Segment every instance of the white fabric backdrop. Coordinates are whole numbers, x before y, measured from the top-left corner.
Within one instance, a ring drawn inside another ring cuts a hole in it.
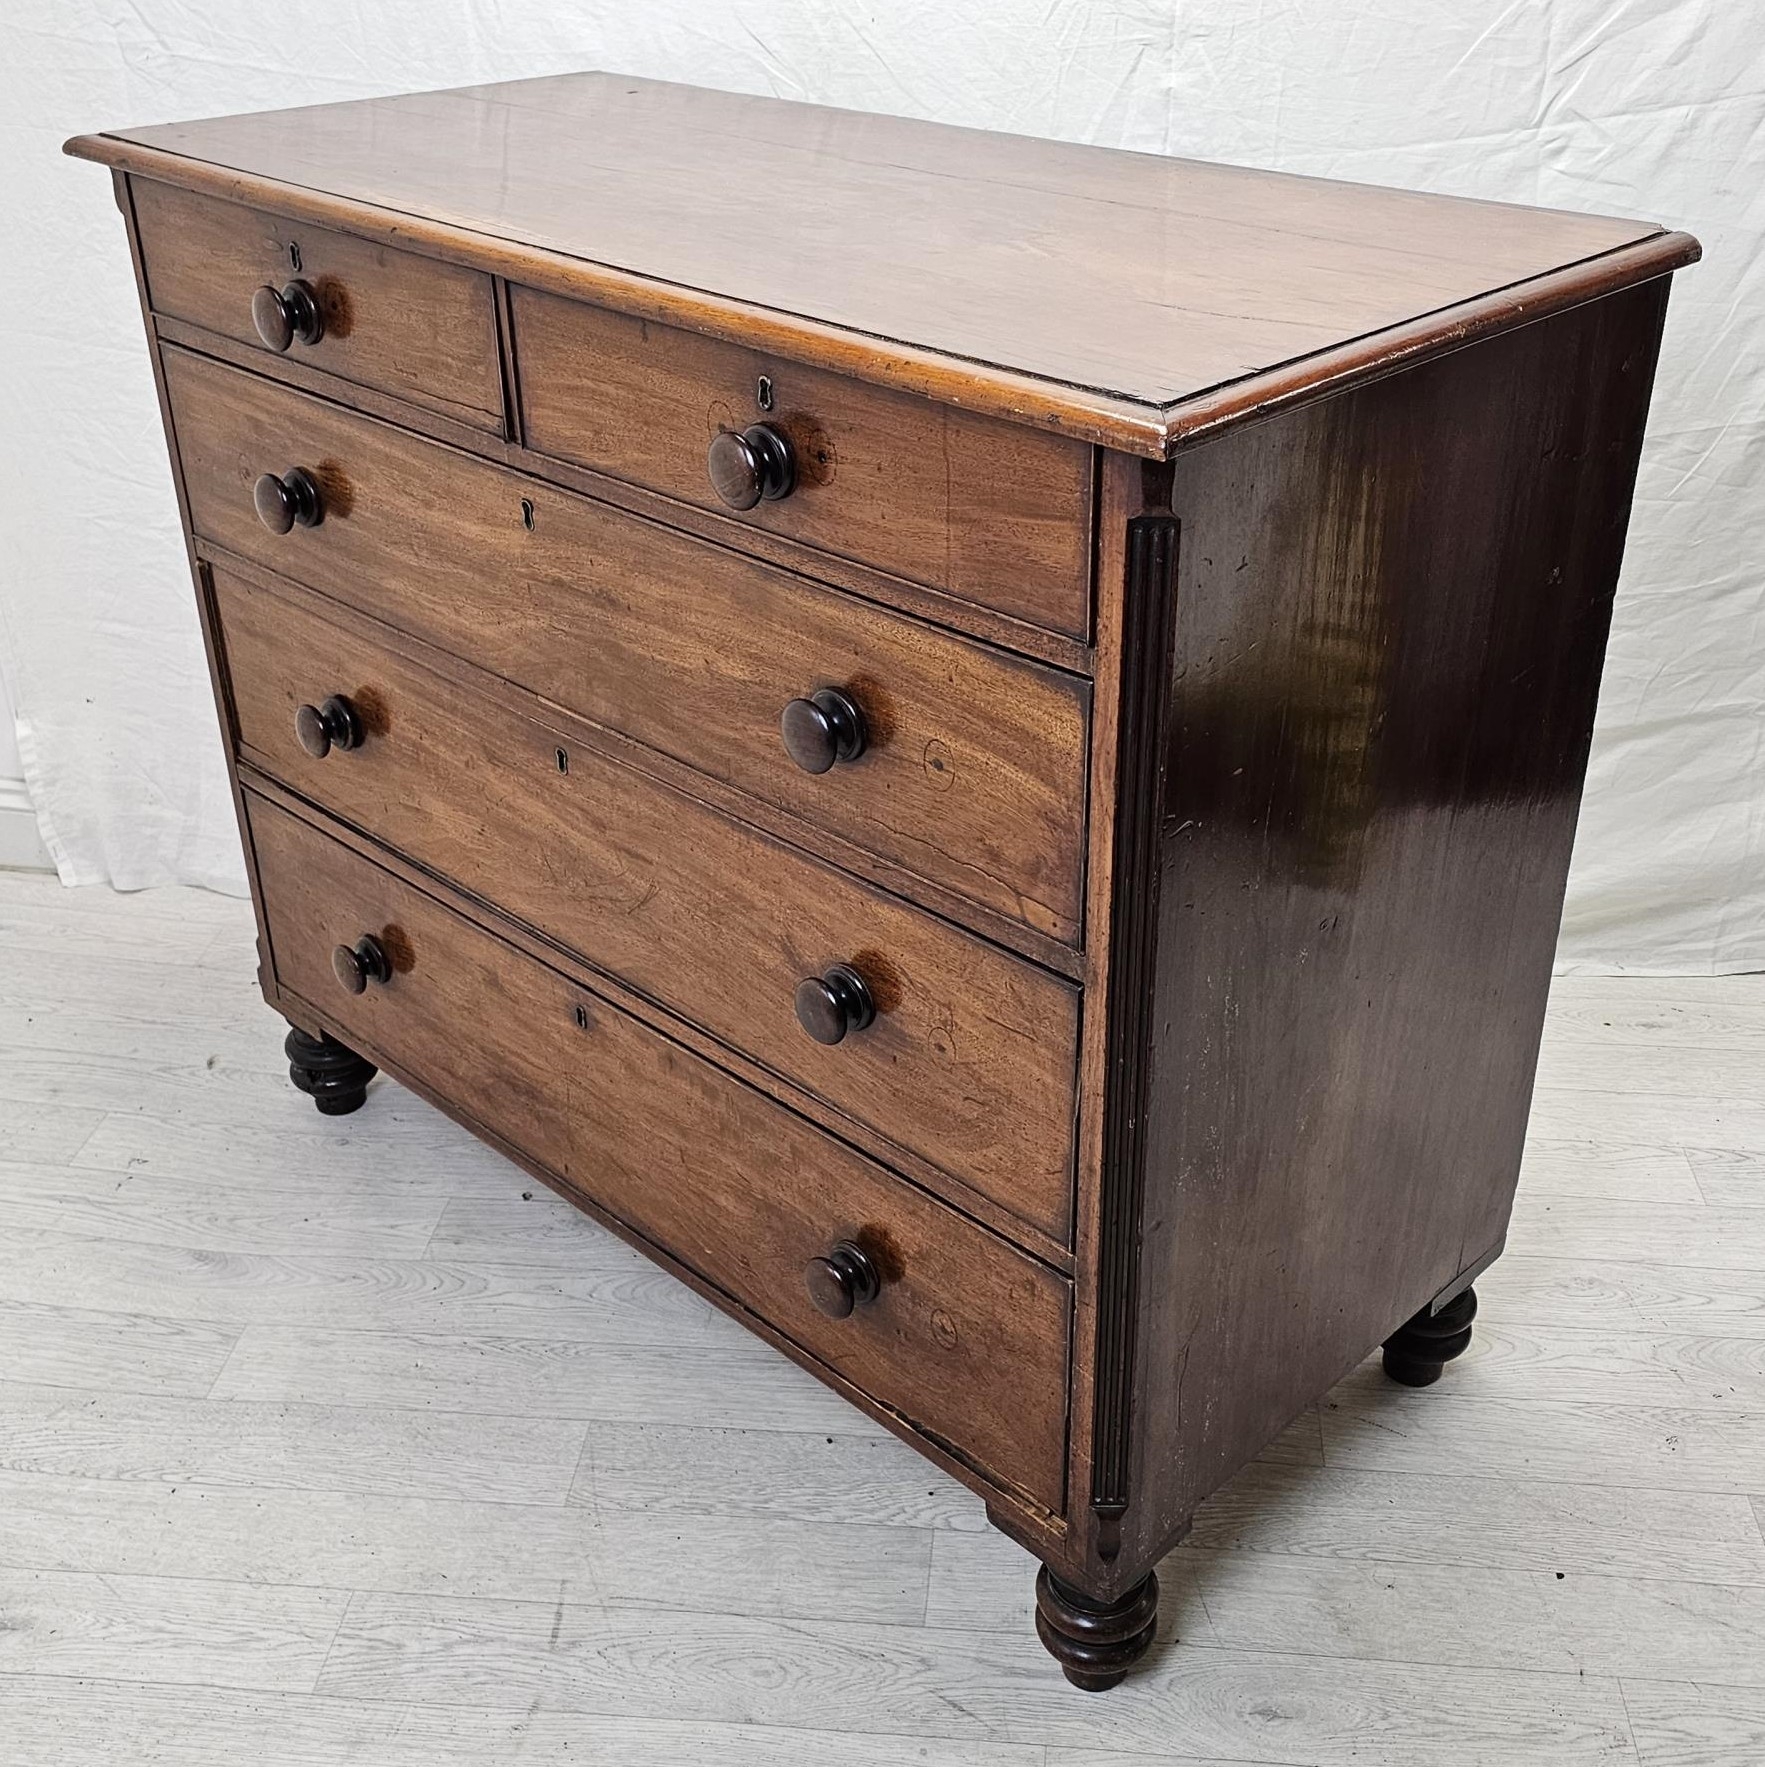
[[[838,0],[560,0],[513,8],[497,0],[307,0],[276,13],[226,0],[5,0],[0,86],[0,398],[0,642],[29,782],[64,880],[137,887],[174,880],[241,889],[241,868],[124,245],[104,174],[58,157],[62,137],[86,129],[596,67],[997,128],[1444,191],[1663,219],[1701,235],[1708,258],[1678,279],[1632,534],[1560,955],[1567,964],[1687,973],[1765,967],[1765,356],[1765,15],[1734,0],[1465,0],[1446,8],[1399,0]]]

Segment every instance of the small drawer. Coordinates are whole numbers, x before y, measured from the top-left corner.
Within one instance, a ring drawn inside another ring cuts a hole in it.
[[[159,183],[137,179],[131,185],[150,304],[157,313],[260,348],[271,372],[279,356],[381,391],[500,436],[504,420],[491,279],[479,272]]]
[[[217,569],[214,588],[242,758],[428,869],[444,876],[1057,1239],[1069,1233],[1074,1149],[1078,992],[1070,983],[682,794],[400,654],[355,625],[323,617],[305,591],[258,591]]]
[[[764,1320],[835,1373],[954,1450],[981,1471],[1058,1512],[1063,1488],[1069,1286],[1049,1269],[844,1145],[282,810],[247,796],[277,985],[328,1015],[346,1038],[412,1076]],[[339,986],[333,956],[341,947],[345,967],[368,965],[360,993]]]
[[[525,440],[531,448],[726,514],[733,512],[714,486],[709,451],[717,443],[717,476],[739,498],[759,496],[736,520],[875,567],[1051,630],[1082,637],[1088,633],[1093,451],[1087,445],[768,356],[736,345],[523,288],[513,288],[511,302]],[[767,468],[780,437],[790,457],[784,477]],[[775,440],[739,446],[758,425]]]
[[[1089,682],[960,637],[224,365],[168,348],[164,366],[194,529],[237,555],[308,584],[967,899],[1070,945],[1080,936]],[[792,762],[781,737],[785,708],[831,689],[849,697],[863,718],[862,753],[815,774]],[[309,471],[322,499],[319,524],[272,534],[253,510],[257,476]]]

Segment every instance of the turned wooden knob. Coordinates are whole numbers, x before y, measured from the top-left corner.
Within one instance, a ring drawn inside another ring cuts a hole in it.
[[[881,1290],[881,1278],[875,1263],[862,1247],[850,1241],[840,1241],[826,1256],[813,1258],[805,1268],[805,1286],[814,1305],[832,1319],[850,1316],[856,1307],[873,1302]]]
[[[296,525],[311,527],[318,525],[323,517],[323,503],[318,483],[306,469],[296,467],[279,477],[269,473],[262,474],[253,485],[253,503],[259,518],[270,532],[278,535],[287,534]]]
[[[847,964],[834,964],[821,976],[801,980],[795,992],[795,1014],[800,1025],[814,1040],[825,1045],[839,1044],[849,1032],[861,1031],[873,1022],[877,1011],[868,985],[861,974]]]
[[[708,472],[714,492],[727,507],[740,511],[752,509],[763,500],[779,500],[789,495],[795,484],[795,458],[788,438],[770,425],[757,423],[740,432],[722,430],[710,441],[707,458]]]
[[[861,709],[849,695],[838,689],[824,687],[805,699],[793,699],[784,707],[780,719],[781,738],[786,751],[798,767],[811,774],[825,773],[837,762],[851,762],[865,751],[866,732]]]
[[[340,695],[332,695],[317,705],[301,704],[294,715],[297,738],[305,752],[315,758],[323,758],[334,748],[350,751],[360,746],[364,737],[363,727],[357,710],[349,699]]]
[[[251,303],[253,325],[264,345],[273,351],[285,352],[296,339],[308,346],[319,343],[324,331],[323,315],[313,287],[303,280],[293,280],[279,290],[266,284],[254,292]]]
[[[354,946],[338,945],[332,953],[332,967],[340,985],[351,994],[362,994],[370,982],[384,983],[391,979],[392,967],[386,951],[378,939],[371,934],[360,937]]]

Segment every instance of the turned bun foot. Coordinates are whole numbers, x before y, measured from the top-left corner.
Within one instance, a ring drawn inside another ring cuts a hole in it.
[[[1467,1289],[1434,1313],[1425,1308],[1404,1324],[1383,1346],[1383,1367],[1388,1378],[1413,1388],[1431,1385],[1441,1377],[1445,1363],[1461,1355],[1470,1344],[1477,1305],[1474,1289]]]
[[[1036,1579],[1037,1633],[1072,1685],[1088,1691],[1100,1691],[1115,1687],[1153,1642],[1156,1630],[1158,1591],[1156,1574],[1150,1573],[1116,1602],[1099,1603],[1068,1587],[1043,1566]]]
[[[297,1089],[310,1096],[321,1113],[329,1115],[349,1114],[362,1106],[365,1100],[367,1084],[377,1072],[376,1067],[341,1043],[324,1034],[315,1038],[294,1027],[285,1039],[284,1050],[290,1064],[290,1078]]]

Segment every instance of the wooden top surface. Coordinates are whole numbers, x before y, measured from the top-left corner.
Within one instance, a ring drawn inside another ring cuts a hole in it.
[[[1679,265],[1697,256],[1696,242],[1646,223],[1403,192],[949,127],[598,73],[586,73],[132,130],[69,142],[69,152],[174,181],[281,206],[599,299],[973,406],[1156,455],[1210,425]]]

